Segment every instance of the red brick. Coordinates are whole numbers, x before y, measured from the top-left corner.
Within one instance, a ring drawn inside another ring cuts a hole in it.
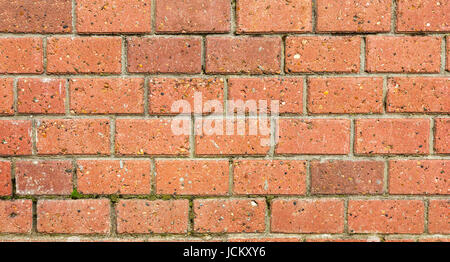
[[[429,211],[428,218],[429,222],[428,225],[428,229],[429,233],[433,233],[450,234],[450,202],[447,198],[446,200],[431,200],[429,204]]]
[[[271,231],[278,233],[344,233],[344,201],[333,199],[307,200],[298,199],[294,200],[288,200],[279,199],[272,201]]]
[[[0,233],[31,233],[32,225],[32,200],[23,200],[1,201],[0,199]]]
[[[429,141],[430,123],[429,119],[358,119],[355,123],[355,153],[360,154],[429,154]]]
[[[77,163],[77,188],[80,193],[85,194],[99,194],[103,195],[110,194],[118,194],[122,195],[129,194],[135,195],[140,194],[150,194],[151,188],[151,173],[150,161],[116,160],[79,160]]]
[[[119,234],[126,233],[144,233],[148,234],[155,233],[174,233],[179,234],[186,233],[188,229],[188,224],[189,204],[188,200],[174,200],[166,201],[158,200],[154,201],[140,200],[122,200],[116,205],[117,215],[117,230]]]
[[[450,182],[448,173],[449,169],[450,161],[446,160],[393,160],[389,162],[389,190],[390,194],[423,194],[446,195],[450,194]]]
[[[63,79],[39,79],[19,79],[17,84],[18,94],[18,112],[26,114],[65,114],[65,98],[66,94],[65,89],[65,85],[66,81]]]
[[[122,46],[120,37],[93,37],[95,38],[81,37],[76,38],[70,37],[53,37],[48,39],[47,64],[47,69],[49,73],[56,74],[88,74],[93,73],[110,74],[117,74],[121,73],[121,62]]]
[[[0,80],[0,115],[13,115],[14,113],[14,98],[13,83],[13,79],[11,78],[3,78],[1,79]]]
[[[366,71],[371,72],[416,73],[436,73],[440,71],[440,61],[441,41],[440,37],[426,36],[368,36],[366,40]]]
[[[31,121],[23,120],[0,120],[0,156],[17,155],[30,155],[32,151],[31,138]]]
[[[450,238],[440,237],[425,237],[424,238],[420,238],[419,237],[418,242],[450,242]]]
[[[450,71],[450,37],[447,36],[446,39],[446,59],[447,57],[446,66],[446,70],[449,71]]]
[[[71,161],[66,160],[62,161],[17,161],[15,170],[16,186],[16,193],[22,195],[69,195],[73,192],[72,175],[72,169],[73,167]]]
[[[280,73],[281,61],[281,47],[282,43],[280,38],[276,37],[207,37],[206,44],[206,73],[219,73],[230,74],[234,73],[261,74]]]
[[[42,39],[38,38],[25,38],[0,38],[0,74],[10,73],[11,74],[39,74],[43,73],[43,46]]]
[[[213,161],[196,161],[191,160],[183,161],[173,160],[175,161],[156,161],[156,190],[157,194],[178,195],[227,195],[229,188],[229,165],[228,161],[221,160]]]
[[[96,1],[84,0],[77,0],[77,29],[78,33],[143,33],[151,31],[151,0],[116,0],[112,2],[105,0]]]
[[[328,119],[316,119],[312,120],[304,119],[279,119],[279,141],[276,150],[276,154],[328,154],[332,155],[347,154],[350,152],[350,120]]]
[[[450,91],[450,78],[417,78],[403,77],[401,78],[391,78],[388,80],[387,109],[388,112],[403,112],[412,113],[416,112],[435,113],[450,113],[450,100],[446,98]]]
[[[308,80],[308,112],[316,114],[325,114],[332,113],[336,114],[363,113],[383,113],[383,78],[367,78],[359,77],[357,78],[313,78]]]
[[[224,95],[224,80],[220,78],[209,78],[205,79],[201,78],[153,78],[149,80],[149,110],[151,114],[160,114],[165,115],[182,113],[182,111],[172,111],[172,107],[177,100],[184,100],[189,102],[191,111],[193,114],[195,109],[194,100],[194,92],[200,92],[202,96],[202,106],[204,109],[206,101],[213,100],[217,100],[223,103]]]
[[[386,32],[390,31],[391,25],[391,0],[355,0],[345,1],[323,0],[317,0],[317,31],[322,32]]]
[[[301,238],[291,237],[282,238],[272,237],[266,237],[268,238],[262,237],[264,238],[258,237],[254,237],[256,238],[234,238],[228,239],[228,242],[303,242]]]
[[[0,32],[17,33],[68,33],[72,31],[72,0],[39,0],[29,1],[12,0],[8,1],[0,1],[0,21],[3,21],[0,25]]]
[[[381,242],[380,239],[381,238],[375,237],[363,239],[353,238],[335,238],[331,237],[321,238],[315,238],[311,237],[306,239],[305,242],[335,242],[339,243],[354,242]]]
[[[398,2],[397,11],[397,32],[450,32],[450,19],[448,15],[450,12],[450,4],[448,1],[416,0],[403,0]]]
[[[171,127],[173,123],[171,119],[138,119],[120,119],[116,121],[116,137],[115,141],[116,153],[123,155],[189,155],[189,135],[181,134],[174,134]],[[181,123],[185,124],[186,129],[190,130],[190,121],[188,117],[186,120]]]
[[[193,207],[195,216],[194,221],[194,231],[201,233],[246,233],[263,232],[265,229],[265,222],[266,204],[264,199],[196,199]]]
[[[100,154],[104,155],[110,153],[110,124],[109,120],[103,119],[58,119],[56,120],[39,120],[37,124],[37,148],[38,154],[45,155],[91,155]]]
[[[310,37],[305,37],[291,36],[286,38],[286,73],[298,72],[302,73],[323,72],[335,72],[339,73],[348,72],[358,72],[360,65],[360,55],[361,37],[318,37],[314,36]]]
[[[176,1],[156,0],[156,32],[173,33],[182,33],[229,32],[230,28],[230,13],[231,5],[229,0],[182,0]]]
[[[84,200],[44,200],[38,201],[37,208],[37,232],[55,234],[53,233],[70,234],[105,234],[110,232],[110,202],[106,199],[88,199]]]
[[[348,225],[350,233],[383,233],[390,234],[394,233],[415,234],[419,234],[424,232],[424,203],[419,200],[350,200],[348,206]]]
[[[434,144],[435,142],[434,148],[435,152],[439,154],[450,154],[450,132],[449,134],[450,126],[450,118],[437,118],[439,119],[435,119],[435,139]]]
[[[12,193],[12,189],[11,170],[11,163],[6,161],[0,161],[0,196],[10,196]]]
[[[265,155],[269,151],[270,133],[270,129],[265,129],[271,127],[270,120],[259,120],[255,118],[246,120],[242,119],[236,120],[236,118],[219,118],[196,119],[195,123],[196,145],[196,155]],[[227,131],[233,131],[230,136]],[[262,130],[260,127],[261,125],[265,127]]]
[[[306,161],[288,160],[238,160],[233,163],[234,171],[234,188],[233,190],[234,194],[243,195],[264,195],[268,194],[279,195],[304,195],[306,192]]]
[[[128,71],[132,73],[200,73],[202,69],[201,54],[201,38],[197,37],[187,37],[167,38],[163,37],[141,38],[135,38],[128,38]]]
[[[106,79],[74,79],[70,80],[70,108],[74,113],[81,114],[140,114],[144,113],[144,79],[132,78],[121,79],[115,78],[110,78]]]
[[[334,161],[327,161],[323,162],[319,161],[312,161],[310,166],[311,178],[311,194],[347,194],[381,194],[383,191],[384,163],[380,161],[346,161],[336,160]]]
[[[237,29],[238,33],[292,32],[312,32],[312,1],[308,0],[294,0],[290,1],[268,0],[264,1],[252,0],[237,0],[236,3]]]
[[[303,111],[303,78],[233,78],[228,80],[228,99],[236,101],[241,100],[245,101],[252,100],[256,101],[258,105],[262,105],[258,101],[263,100],[267,101],[268,111],[269,113],[270,111],[271,100],[279,100],[279,113],[294,113],[301,114]],[[247,109],[247,111],[254,112],[256,111]]]

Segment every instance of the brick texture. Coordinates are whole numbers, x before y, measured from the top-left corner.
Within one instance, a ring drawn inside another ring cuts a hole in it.
[[[450,154],[450,132],[449,134],[450,126],[450,118],[439,118],[435,120],[435,142],[434,149],[436,153],[443,154]]]
[[[432,233],[449,234],[450,230],[450,224],[449,226],[450,219],[449,210],[450,206],[450,202],[447,198],[447,200],[434,200],[430,201],[429,208],[429,221],[428,230]]]
[[[11,167],[11,163],[6,161],[1,161],[0,164],[0,196],[8,196],[12,194],[12,186]]]
[[[47,79],[19,79],[17,84],[18,94],[18,112],[25,114],[65,114],[65,105],[66,93],[65,89],[66,81],[61,79]]]
[[[43,73],[43,43],[41,38],[30,38],[0,38],[0,74],[39,74]]]
[[[31,233],[33,217],[32,219],[32,200],[16,200],[12,201],[4,200],[0,200],[0,233]]]
[[[398,7],[397,27],[397,31],[402,32],[450,32],[450,19],[447,14],[450,12],[450,3],[447,1],[431,1],[409,0],[403,0],[398,2]]]
[[[0,120],[0,156],[17,155],[31,155],[32,151],[31,138],[31,130],[32,126],[31,121],[23,120]]]
[[[5,78],[6,79],[0,79],[0,116],[3,115],[13,115],[14,113],[14,94],[13,79],[9,79]]]

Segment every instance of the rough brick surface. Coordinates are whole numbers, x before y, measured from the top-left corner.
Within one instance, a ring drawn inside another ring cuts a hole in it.
[[[38,232],[47,233],[55,233],[66,234],[70,233],[81,234],[105,234],[109,232],[110,228],[110,202],[106,199],[88,199],[86,200],[42,200],[37,203],[37,228]]]
[[[311,78],[308,82],[308,112],[316,114],[328,114],[332,113],[337,114],[360,113],[382,113],[383,109],[383,78]]]
[[[65,114],[65,104],[66,94],[65,89],[66,81],[62,79],[40,79],[37,78],[33,79],[19,79],[17,84],[18,94],[18,112],[26,114]]]
[[[0,74],[41,74],[43,71],[43,43],[41,38],[26,38],[0,38]]]
[[[16,200],[10,201],[0,200],[0,233],[30,233],[32,228],[32,200]]]
[[[446,160],[397,160],[389,162],[389,190],[390,194],[422,194],[445,195],[450,194],[450,188],[449,169],[450,161]]]
[[[111,194],[119,194],[124,195],[129,194],[133,195],[144,194],[149,194],[151,189],[150,183],[151,181],[151,169],[149,161],[117,160],[100,160],[96,161],[88,160],[79,160],[77,163],[77,187],[79,192],[83,194],[98,194],[102,195]]]
[[[391,25],[391,7],[392,1],[388,0],[353,0],[345,1],[323,0],[317,0],[317,30],[320,32],[385,32],[390,31]]]
[[[348,206],[348,225],[350,233],[384,233],[388,234],[392,233],[415,234],[421,234],[424,230],[424,205],[423,201],[417,200],[350,200]]]
[[[116,205],[117,215],[117,229],[118,233],[139,233],[143,234],[160,233],[178,233],[176,234],[186,233],[188,228],[188,211],[189,205],[188,200],[175,200],[165,201],[159,200],[155,201],[139,200],[122,200]]]
[[[70,111],[79,114],[138,114],[144,112],[144,79],[133,78],[129,79],[122,79],[111,78],[107,79],[70,79]]]
[[[435,142],[434,149],[436,153],[443,154],[450,154],[450,118],[439,118],[435,120],[435,138],[434,136]]]
[[[77,14],[77,31],[80,33],[142,33],[151,31],[151,0],[118,0],[112,1],[102,0],[98,1],[82,0],[78,0],[76,12]]]
[[[355,153],[360,154],[427,154],[429,151],[429,143],[430,121],[427,119],[358,119],[355,124]]]
[[[383,190],[384,163],[379,161],[343,161],[337,160],[335,161],[324,161],[326,162],[313,161],[310,168],[311,176],[311,194],[317,194],[381,194]]]
[[[0,25],[0,32],[15,33],[68,33],[72,31],[72,0],[36,0],[32,1],[14,0],[2,0],[0,3],[0,21],[3,21]]]
[[[300,199],[296,200],[274,200],[271,205],[272,209],[271,232],[289,233],[342,233],[344,230],[344,202],[341,200],[328,199],[316,200],[305,200]]]
[[[176,33],[227,32],[230,30],[230,19],[231,2],[227,0],[186,0],[176,1],[156,0],[156,32],[172,33]]]
[[[397,31],[402,32],[450,32],[450,19],[448,15],[450,12],[450,4],[448,1],[416,0],[404,0],[398,1],[397,12]]]
[[[13,79],[9,78],[10,79],[6,78],[4,79],[0,79],[0,116],[3,115],[10,115],[14,114],[14,94]]]
[[[439,37],[425,36],[419,36],[415,37],[411,36],[369,36],[366,40],[366,72],[372,72],[417,73],[435,73],[440,71],[440,62],[441,40]]]
[[[449,234],[450,232],[450,216],[449,212],[450,206],[450,202],[447,198],[446,200],[431,200],[429,206],[429,215],[428,213],[429,220],[428,229],[430,233],[434,233]]]
[[[17,155],[30,155],[32,151],[31,138],[31,130],[32,126],[31,121],[23,120],[0,120],[0,156]]]
[[[15,172],[16,186],[16,193],[22,195],[68,195],[72,193],[73,189],[72,181],[73,167],[71,161],[65,160],[63,161],[20,161],[16,162]]]
[[[257,37],[253,38],[243,37],[208,37],[206,41],[206,73],[215,73],[230,74],[234,73],[261,74],[280,73],[281,59],[281,39],[276,37]]]
[[[238,33],[292,32],[308,32],[312,31],[312,1],[308,0],[278,1],[280,0],[257,1],[259,0],[237,0],[236,3],[237,29]]]
[[[11,167],[11,163],[6,161],[1,161],[0,164],[0,196],[8,196],[12,194],[12,186]]]

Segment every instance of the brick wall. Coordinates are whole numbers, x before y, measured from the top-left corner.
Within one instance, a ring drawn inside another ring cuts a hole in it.
[[[177,241],[181,240],[250,241],[449,241],[450,237],[450,59],[450,1],[442,0],[105,0],[98,1],[79,0],[0,0],[0,241]],[[203,120],[199,114],[184,115],[190,133],[180,135],[171,133],[171,124],[177,115],[169,110],[175,101],[182,99],[194,104],[194,91],[202,93],[204,100],[217,99],[228,109],[228,99],[280,100],[280,116],[269,135],[208,135],[196,133]],[[261,137],[279,142],[268,146],[259,145]]]

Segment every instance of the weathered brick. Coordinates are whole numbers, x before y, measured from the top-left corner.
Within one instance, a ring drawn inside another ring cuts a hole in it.
[[[440,71],[440,62],[441,38],[432,36],[368,36],[366,40],[366,71],[371,73],[376,72],[413,73],[435,73]]]
[[[141,194],[150,194],[151,188],[151,173],[150,161],[116,160],[79,160],[77,163],[77,188],[79,193],[86,194],[99,194],[103,195],[110,194],[118,194],[123,195],[130,194],[134,195]]]
[[[260,195],[270,194],[279,195],[304,195],[306,192],[306,161],[290,160],[238,160],[233,163],[234,171],[234,188],[233,190],[234,194],[243,195],[251,194]]]
[[[380,238],[375,236],[376,237],[360,238],[345,238],[333,237],[329,236],[331,237],[320,238],[322,237],[310,237],[305,240],[305,242],[335,242],[339,243],[354,242],[381,242]]]
[[[398,32],[450,32],[450,19],[448,15],[450,12],[450,3],[447,1],[419,0],[404,0],[398,1],[397,8],[397,21],[396,23]]]
[[[272,202],[271,232],[280,233],[340,233],[344,232],[344,201],[333,199],[307,200],[299,199],[289,200],[277,199]]]
[[[32,200],[18,200],[6,201],[0,200],[0,233],[31,233],[32,227]]]
[[[443,200],[430,200],[429,207],[429,211],[428,218],[429,222],[428,225],[428,229],[429,233],[440,234],[450,234],[450,202],[447,198]]]
[[[217,33],[224,32],[229,32],[230,28],[230,16],[231,2],[227,0],[182,0],[176,1],[156,0],[156,32],[173,33],[198,33],[213,32]]]
[[[435,113],[450,113],[450,100],[445,97],[450,93],[450,78],[427,78],[419,77],[421,78],[402,77],[400,78],[391,78],[388,80],[387,109],[388,112],[403,112],[412,113],[416,112]]]
[[[261,105],[260,100],[265,100],[267,103],[267,112],[271,111],[270,106],[272,100],[279,100],[279,113],[294,113],[301,114],[303,111],[303,78],[231,78],[228,82],[228,99],[236,101],[241,100],[245,102],[249,100],[254,100],[259,105]],[[256,113],[256,110],[246,109],[249,112]]]
[[[312,32],[312,1],[308,0],[294,0],[290,1],[268,0],[264,1],[252,0],[236,0],[236,6],[237,32],[240,33],[288,32]]]
[[[450,189],[449,170],[450,161],[446,160],[393,160],[389,162],[389,194],[421,194],[444,195],[450,194]]]
[[[379,194],[383,193],[384,162],[378,161],[347,161],[336,160],[332,161],[327,161],[323,162],[319,161],[312,161],[310,166],[311,178],[311,194],[318,194]]]
[[[0,38],[0,74],[39,74],[43,73],[43,43],[41,38],[26,38]]]
[[[383,78],[373,78],[359,77],[357,78],[311,78],[308,82],[308,112],[316,114],[325,114],[332,113],[336,114],[361,113],[383,113]]]
[[[281,47],[282,43],[280,38],[276,37],[207,37],[206,44],[206,73],[214,73],[233,74],[231,73],[261,74],[280,73],[281,61]]]
[[[355,123],[355,153],[360,154],[429,154],[429,141],[430,123],[429,119],[358,119]]]
[[[189,154],[189,135],[181,134],[175,134],[172,129],[173,120],[167,119],[120,119],[116,121],[116,137],[115,141],[116,153],[123,155],[185,155]],[[190,119],[187,118],[181,122],[187,128],[185,129],[190,130]]]
[[[32,151],[31,138],[31,121],[23,120],[0,120],[0,156],[17,155],[30,155]]]
[[[270,120],[262,118],[258,119],[254,118],[250,119],[222,118],[209,118],[199,119],[197,118],[195,122],[196,148],[195,154],[200,155],[264,155],[268,152],[270,148],[269,144],[270,140]],[[228,133],[229,130],[233,132]]]
[[[323,0],[317,0],[317,31],[322,32],[386,32],[390,31],[391,25],[391,0],[355,0],[345,1]]]
[[[66,160],[60,161],[39,161],[35,160],[33,161],[20,161],[16,162],[15,174],[16,184],[16,193],[22,195],[69,195],[73,192],[72,175],[73,167],[71,161]]]
[[[13,115],[14,113],[14,100],[13,79],[11,78],[4,78],[0,79],[0,115]]]
[[[14,0],[4,1],[4,0],[0,2],[0,21],[3,21],[0,25],[0,32],[15,33],[68,33],[72,31],[72,0],[42,0],[26,1]]]
[[[350,200],[348,206],[348,225],[350,233],[383,233],[390,234],[394,233],[415,234],[419,234],[424,232],[424,203],[419,200]]]
[[[449,71],[450,71],[450,38],[448,35],[446,38],[446,59],[447,57],[446,66],[446,70]]]
[[[48,39],[47,61],[47,72],[54,74],[88,74],[93,73],[110,74],[119,74],[121,71],[121,64],[122,46],[120,37],[95,37],[91,38],[85,37],[72,38],[68,37],[53,37]]]
[[[225,195],[228,193],[229,185],[229,165],[228,161],[221,160],[213,161],[201,161],[193,160],[179,161],[181,160],[165,161],[156,161],[156,190],[157,194],[178,195]]]
[[[43,155],[92,155],[99,154],[104,155],[110,153],[110,122],[106,119],[57,119],[55,120],[38,120],[37,127],[37,153]]]
[[[12,194],[12,190],[11,163],[7,161],[0,161],[0,196],[9,196]]]
[[[246,233],[263,232],[265,228],[265,221],[266,203],[264,199],[195,199],[193,208],[195,216],[194,221],[194,231],[201,233]]]
[[[279,139],[276,151],[277,154],[328,154],[333,155],[344,154],[348,154],[350,150],[350,121],[346,120],[330,119],[316,119],[312,120],[304,119],[279,119]]]
[[[201,54],[201,38],[197,37],[188,37],[166,38],[162,37],[142,38],[135,38],[128,38],[128,71],[132,73],[200,73],[202,69]]]
[[[19,79],[17,84],[18,96],[18,113],[39,114],[65,114],[65,98],[66,94],[65,89],[65,79],[46,79],[48,78],[40,79]]]
[[[251,238],[242,238],[234,237],[236,238],[232,238],[228,239],[228,242],[303,242],[301,238],[295,237],[288,237],[284,238],[280,237],[281,238],[275,237],[271,237],[263,238],[259,237]]]
[[[286,38],[286,73],[293,73],[332,72],[342,73],[347,72],[355,72],[359,71],[360,63],[360,53],[361,37],[318,37],[314,36],[310,37],[302,37],[292,36]]]
[[[105,234],[110,232],[110,201],[106,199],[85,199],[83,200],[42,200],[37,202],[37,232],[55,234],[53,233],[70,234]]]
[[[202,108],[204,108],[207,101],[212,100],[217,100],[223,103],[224,95],[224,80],[221,78],[153,78],[149,80],[149,112],[152,114],[159,114],[166,115],[183,113],[183,110],[172,112],[172,107],[176,101],[183,100],[189,102],[191,111],[186,113],[194,113],[195,106],[194,103],[194,98],[195,92],[200,92],[202,99]]]
[[[154,201],[140,200],[122,200],[116,205],[117,219],[117,230],[119,234],[126,233],[144,233],[148,234],[155,233],[175,233],[179,234],[187,232],[188,227],[189,204],[188,200],[172,200],[168,201],[158,200]]]
[[[82,0],[77,0],[77,23],[76,25],[78,33],[142,33],[151,32],[151,0],[118,0],[112,1],[102,0],[98,1]]]
[[[105,79],[70,79],[70,110],[75,113],[80,114],[140,114],[144,113],[144,79],[136,78],[116,79],[118,78],[109,78]]]
[[[434,137],[435,135],[434,148],[435,152],[439,154],[450,154],[450,132],[449,134],[450,126],[450,118],[437,118],[439,119],[435,119],[435,132]]]

